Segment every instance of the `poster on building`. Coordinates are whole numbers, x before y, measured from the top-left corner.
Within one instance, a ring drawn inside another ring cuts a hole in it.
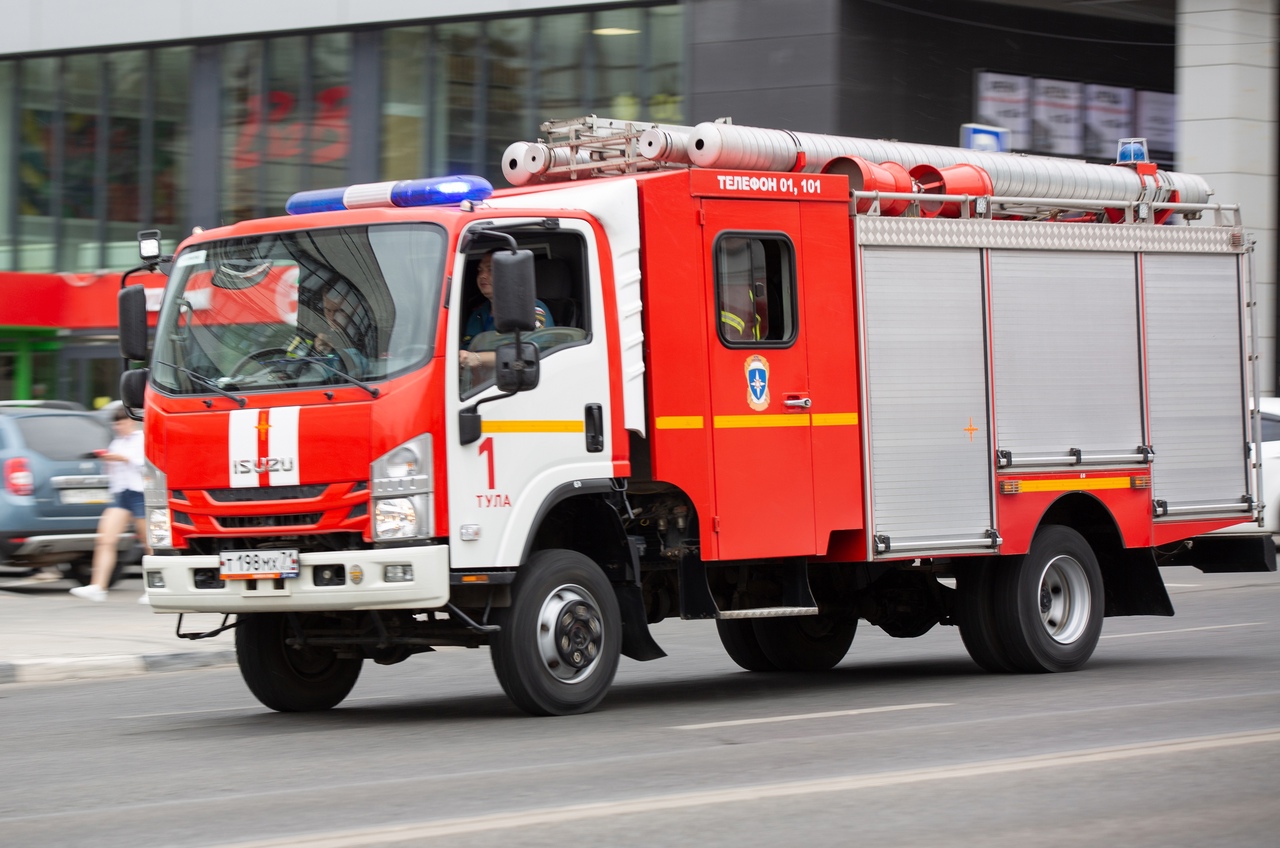
[[[1171,93],[1144,91],[1138,91],[1136,95],[1135,122],[1136,136],[1146,138],[1153,159],[1159,159],[1167,162],[1172,161],[1176,152],[1176,95]]]
[[[1084,121],[1084,154],[1089,157],[1112,160],[1116,155],[1118,139],[1134,136],[1133,108],[1134,90],[1127,88],[1093,84],[1085,86],[1084,95],[1085,106]]]
[[[985,72],[979,72],[977,76],[975,98],[976,110],[975,121],[983,124],[1008,128],[1011,133],[1010,143],[1013,150],[1025,150],[1030,148],[1031,140],[1031,77]]]
[[[1083,135],[1082,110],[1083,86],[1077,82],[1036,78],[1033,83],[1032,128],[1032,149],[1038,152],[1067,156],[1080,156],[1083,152]]]

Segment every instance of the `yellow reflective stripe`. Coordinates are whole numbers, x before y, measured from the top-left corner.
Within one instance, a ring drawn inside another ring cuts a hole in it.
[[[702,429],[704,426],[704,420],[703,416],[660,416],[655,419],[655,428],[661,430],[675,430]]]
[[[512,420],[508,421],[496,420],[482,420],[482,432],[487,433],[575,433],[584,432],[586,423],[582,420]]]
[[[858,415],[855,411],[851,413],[812,413],[813,426],[842,426],[857,425],[859,421]]]
[[[738,332],[741,333],[745,330],[745,323],[741,318],[734,314],[727,311],[722,311],[721,316],[721,321],[729,325]]]
[[[812,414],[798,413],[713,416],[713,427],[720,429],[736,429],[774,427],[825,426],[856,426],[859,422],[858,413],[818,413]],[[704,427],[704,418],[700,416],[660,416],[655,419],[655,430],[700,429]]]
[[[1090,478],[1082,479],[1020,480],[1020,489],[1022,493],[1033,492],[1082,491],[1131,488],[1130,476],[1123,477]]]
[[[736,415],[714,416],[714,428],[721,429],[765,428],[772,427],[806,427],[810,425],[810,416],[806,414],[764,414],[762,415]]]

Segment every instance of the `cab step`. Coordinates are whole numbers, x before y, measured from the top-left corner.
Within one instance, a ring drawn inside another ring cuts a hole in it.
[[[818,615],[819,609],[814,607],[781,606],[783,607],[768,607],[732,610],[722,610],[716,612],[716,618],[725,620],[734,619],[746,619],[784,617],[813,616]]]

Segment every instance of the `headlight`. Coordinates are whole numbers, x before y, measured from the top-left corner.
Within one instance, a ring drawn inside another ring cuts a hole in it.
[[[170,547],[172,538],[169,512],[168,507],[149,509],[147,525],[149,545],[153,548]]]
[[[374,538],[383,539],[413,538],[418,536],[418,512],[413,498],[391,498],[374,500]]]

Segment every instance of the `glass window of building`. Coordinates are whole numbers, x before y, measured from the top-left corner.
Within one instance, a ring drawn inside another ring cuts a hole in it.
[[[6,117],[14,114],[14,88],[16,63],[9,61],[0,62],[0,125],[6,129],[0,132],[0,271],[13,270],[16,258],[11,236],[13,231],[16,190],[14,183],[15,169],[12,165],[16,155],[14,143],[16,134],[12,130]]]
[[[61,181],[61,132],[55,123],[60,59],[51,57],[23,60],[20,66],[18,193],[18,241],[15,268],[19,270],[46,271],[55,268],[53,201],[57,184]]]
[[[226,44],[222,52],[222,182],[220,211],[222,223],[229,223],[256,216],[266,134],[262,117],[263,61],[264,41],[240,41]]]
[[[594,24],[591,35],[596,66],[592,86],[593,97],[588,111],[604,116],[624,120],[641,120],[642,113],[643,93],[641,89],[644,48],[648,35],[642,22],[644,9],[620,9],[597,12],[594,16]]]
[[[500,159],[507,146],[514,141],[536,137],[538,121],[533,115],[532,60],[533,24],[530,18],[489,21],[486,30],[486,51],[488,62],[486,102],[486,141],[481,164],[483,174],[500,174]]]
[[[101,124],[103,64],[101,54],[81,54],[67,57],[64,66],[64,141],[60,231],[53,267],[73,271],[92,271],[101,267],[101,242],[97,222],[105,216],[105,207],[99,210],[99,182],[96,177],[99,162],[98,145]]]
[[[145,51],[124,51],[106,55],[108,97],[107,204],[108,232],[107,267],[125,267],[136,262],[136,231],[143,228],[145,218],[140,189],[143,170],[142,143],[144,133],[147,57]]]
[[[436,27],[432,73],[433,85],[433,115],[428,130],[430,140],[431,174],[465,173],[474,170],[477,163],[477,141],[478,119],[475,106],[475,91],[479,69],[478,52],[481,30],[479,22],[448,23]]]
[[[385,30],[382,39],[382,143],[380,172],[385,180],[408,179],[428,175],[422,172],[425,166],[425,129],[427,85],[426,80],[428,27],[406,27]]]
[[[660,123],[681,124],[685,121],[682,99],[683,83],[682,75],[683,63],[683,12],[681,6],[662,6],[648,9],[649,43],[650,52],[647,87],[647,119]]]
[[[189,136],[188,115],[190,72],[193,50],[190,46],[157,49],[152,53],[154,96],[149,105],[153,130],[151,161],[144,164],[144,179],[139,182],[141,197],[151,197],[150,215],[143,215],[140,220],[143,225],[165,226],[167,230],[175,225],[182,227],[187,220]],[[132,243],[129,249],[136,250],[132,233],[111,236],[115,242],[125,239]]]
[[[579,13],[540,17],[538,33],[538,89],[536,95],[539,121],[573,118],[586,114],[585,81],[585,52],[588,33],[588,15]]]

